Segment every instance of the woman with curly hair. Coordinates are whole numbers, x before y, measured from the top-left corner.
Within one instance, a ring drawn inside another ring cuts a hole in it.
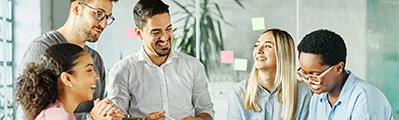
[[[233,91],[230,97],[228,108],[228,119],[231,120],[297,120],[306,120],[308,117],[309,102],[312,95],[311,89],[307,87],[305,83],[300,82],[296,79],[295,58],[295,48],[294,41],[290,35],[285,31],[277,29],[268,29],[260,35],[254,46],[253,52],[254,66],[250,74],[240,83],[233,87]]]
[[[73,113],[80,102],[91,100],[95,89],[98,78],[97,74],[93,69],[92,57],[79,46],[72,44],[64,43],[66,44],[60,44],[54,45],[46,49],[44,53],[39,60],[28,65],[18,79],[16,86],[17,101],[22,105],[25,113],[26,119],[31,120],[35,119],[38,120],[48,119],[69,120],[75,120]]]

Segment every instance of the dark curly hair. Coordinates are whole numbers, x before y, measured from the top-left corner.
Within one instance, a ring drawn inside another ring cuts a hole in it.
[[[146,24],[146,19],[158,14],[167,13],[169,14],[169,9],[168,11],[169,6],[160,0],[139,0],[134,7],[133,14],[135,24],[139,29],[143,29],[145,22]]]
[[[346,63],[347,50],[346,46],[342,37],[334,32],[325,29],[321,29],[312,32],[306,35],[298,45],[298,49],[299,55],[303,52],[305,53],[309,53],[321,55],[323,65],[335,65],[339,63],[339,62],[343,62]]]
[[[50,104],[55,102],[58,95],[58,87],[59,85],[58,80],[62,72],[67,72],[72,74],[71,68],[75,65],[77,60],[85,50],[77,45],[66,43],[54,45],[46,49],[44,53],[38,61],[28,64],[21,75],[18,78],[16,85],[16,95],[18,103],[22,105],[25,113],[26,119],[32,120],[44,109]]]

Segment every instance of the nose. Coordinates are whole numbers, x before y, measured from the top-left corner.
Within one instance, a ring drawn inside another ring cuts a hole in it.
[[[263,53],[263,48],[261,47],[260,46],[257,50],[257,54],[263,54],[264,52]]]
[[[94,71],[95,75],[94,73],[94,79],[95,81],[99,80],[99,77],[97,73],[95,72]]]
[[[104,29],[107,25],[107,18],[104,17],[100,22],[99,20],[99,25]]]
[[[170,37],[168,33],[166,32],[168,31],[163,31],[165,32],[162,32],[161,40],[164,41],[170,40],[169,39]]]

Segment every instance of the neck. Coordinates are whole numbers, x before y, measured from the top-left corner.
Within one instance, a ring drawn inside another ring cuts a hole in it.
[[[339,98],[340,94],[345,83],[348,77],[348,74],[346,72],[342,72],[338,77],[337,82],[338,80],[338,83],[336,87],[334,88],[329,92],[328,92],[327,96],[328,94],[328,98],[330,105],[331,106],[335,104]]]
[[[145,52],[152,62],[154,64],[158,66],[159,66],[166,62],[167,59],[169,55],[164,56],[160,56],[154,52],[152,53],[154,54],[152,54],[146,51],[148,50],[144,49]]]
[[[258,78],[261,85],[261,86],[270,92],[274,90],[275,88],[274,81],[275,83],[275,72],[270,71],[266,70],[258,70]]]
[[[73,98],[75,97],[71,97],[73,96],[65,92],[61,94],[60,94],[57,99],[64,105],[64,108],[66,112],[73,114],[75,110],[81,101],[79,101],[76,99]]]
[[[76,44],[77,45],[83,48],[86,44],[86,39],[85,41],[80,33],[79,32],[77,27],[76,29],[76,23],[74,23],[68,19],[66,23],[60,28],[56,30],[58,32],[65,38],[68,43]]]

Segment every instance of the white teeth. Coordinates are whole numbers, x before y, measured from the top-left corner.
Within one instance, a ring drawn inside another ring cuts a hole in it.
[[[96,88],[96,85],[93,85],[89,88],[94,89]]]
[[[319,84],[313,84],[311,85],[312,89],[315,89],[316,90],[320,88],[322,86]]]
[[[263,61],[267,59],[263,57],[262,57],[257,57],[258,62],[259,61]]]
[[[167,44],[167,42],[161,42],[157,44],[161,46],[166,46]]]

